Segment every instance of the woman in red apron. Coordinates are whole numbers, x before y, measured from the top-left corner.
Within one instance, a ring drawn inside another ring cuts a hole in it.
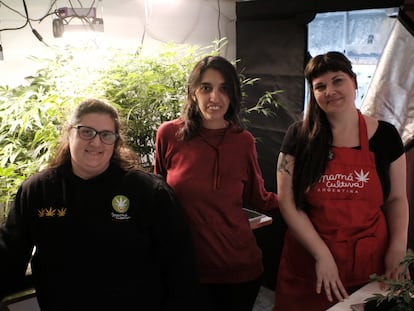
[[[286,134],[279,157],[277,177],[280,208],[288,227],[285,239],[276,286],[274,310],[292,311],[299,310],[323,311],[347,297],[354,290],[369,282],[369,276],[374,273],[381,274],[385,273],[388,277],[399,278],[401,270],[399,263],[406,253],[408,225],[408,206],[405,181],[405,157],[401,137],[391,124],[361,114],[355,105],[356,76],[349,61],[342,53],[330,52],[312,58],[305,70],[305,75],[309,83],[311,94],[305,119],[291,126]]]

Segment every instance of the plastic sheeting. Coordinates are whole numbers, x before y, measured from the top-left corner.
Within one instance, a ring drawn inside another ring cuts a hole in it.
[[[414,69],[414,22],[403,12],[399,12],[398,22],[396,23],[381,57],[362,105],[361,110],[365,113],[390,122],[396,126],[400,133],[406,148],[407,170],[407,193],[410,209],[409,229],[408,238],[408,247],[414,248],[414,192],[413,188],[414,184]]]
[[[396,126],[399,131],[404,143],[410,142],[414,135],[414,42],[413,29],[409,28],[413,21],[403,22],[408,19],[401,11],[399,17],[392,31],[380,59],[373,77],[361,106],[361,111],[367,114],[389,122]]]

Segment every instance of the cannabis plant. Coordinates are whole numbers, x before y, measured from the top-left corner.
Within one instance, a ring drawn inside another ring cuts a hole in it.
[[[371,280],[384,283],[388,288],[386,295],[378,293],[367,299],[367,304],[374,305],[382,310],[393,311],[410,311],[414,310],[414,284],[412,279],[405,277],[410,271],[414,264],[414,254],[412,249],[408,249],[405,257],[401,262],[401,264],[404,268],[401,274],[401,278],[398,280],[389,279],[383,275],[377,275],[375,274],[371,276]]]

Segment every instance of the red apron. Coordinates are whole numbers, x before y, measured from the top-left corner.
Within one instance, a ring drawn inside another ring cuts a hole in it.
[[[348,289],[364,285],[369,282],[369,276],[374,273],[380,274],[384,273],[384,257],[388,241],[388,231],[384,215],[381,209],[383,202],[383,194],[381,184],[376,170],[374,154],[369,151],[367,130],[364,118],[358,110],[359,118],[359,132],[361,149],[332,147],[333,159],[329,161],[325,172],[317,184],[307,193],[306,199],[310,207],[309,217],[318,233],[328,246],[335,259],[343,285]],[[323,290],[321,294],[316,294],[315,260],[292,235],[288,230],[286,234],[281,259],[276,287],[274,310],[293,311],[300,311],[307,310],[314,311],[325,310],[335,304],[328,301]]]

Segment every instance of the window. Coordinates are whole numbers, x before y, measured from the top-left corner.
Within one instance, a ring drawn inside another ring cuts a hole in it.
[[[391,8],[389,9],[373,9],[342,12],[320,13],[308,24],[308,52],[313,56],[333,50],[342,52],[352,61],[354,71],[357,75],[358,85],[356,104],[359,109],[380,57],[393,27],[395,25],[398,8]]]

